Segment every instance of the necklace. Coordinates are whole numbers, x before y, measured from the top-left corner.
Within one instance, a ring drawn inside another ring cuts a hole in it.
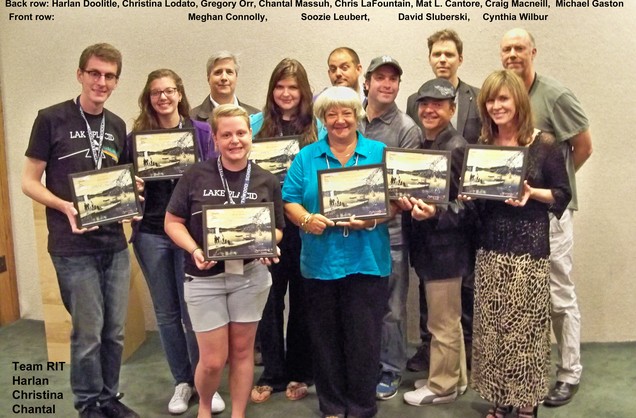
[[[342,154],[335,151],[336,150],[331,149],[334,154],[334,155],[344,157],[348,157],[352,155],[353,153],[353,151],[349,152],[350,153]]]
[[[353,143],[348,145],[347,145],[344,151],[336,151],[332,145],[330,145],[330,148],[333,154],[338,157],[338,156],[343,157],[348,157],[352,155],[355,150],[355,147],[357,143],[357,141]],[[353,150],[347,153],[347,152],[351,146],[352,147],[353,145]]]

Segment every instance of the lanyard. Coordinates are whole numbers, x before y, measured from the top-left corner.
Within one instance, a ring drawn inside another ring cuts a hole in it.
[[[94,140],[93,137],[92,130],[82,108],[78,96],[77,100],[77,104],[79,108],[80,113],[86,124],[87,132],[88,137],[91,150],[96,169],[101,169],[103,154],[103,143],[105,127],[105,113],[106,112],[102,111],[102,118],[100,123],[99,136],[97,140]]]
[[[226,192],[228,202],[231,204],[236,204],[232,197],[228,182],[225,177],[221,161],[221,156],[219,156],[217,160],[217,164],[220,177],[224,188]],[[246,174],[241,197],[240,204],[245,204],[247,197],[247,192],[251,175],[251,163],[248,161]]]

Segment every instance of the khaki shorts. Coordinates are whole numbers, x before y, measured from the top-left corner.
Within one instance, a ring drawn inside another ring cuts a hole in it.
[[[260,321],[272,282],[270,274],[266,266],[256,260],[244,266],[244,274],[240,275],[228,273],[223,273],[207,277],[200,277],[186,276],[192,280],[184,282],[184,297],[187,305],[194,332],[206,332],[224,326],[230,322],[247,323]]]

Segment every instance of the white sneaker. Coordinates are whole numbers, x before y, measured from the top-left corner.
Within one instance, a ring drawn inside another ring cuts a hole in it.
[[[434,393],[426,386],[424,386],[416,390],[408,392],[404,394],[404,401],[409,404],[416,406],[420,406],[428,404],[436,404],[449,403],[453,401],[457,398],[457,391],[452,392],[451,394],[441,396]]]
[[[218,392],[215,392],[212,399],[211,406],[211,411],[213,414],[217,414],[223,412],[226,406],[224,401]]]
[[[175,391],[169,403],[168,409],[171,414],[181,414],[187,411],[189,405],[189,401],[194,393],[194,388],[187,383],[180,383],[175,387]]]
[[[414,389],[418,389],[427,385],[427,379],[419,379],[414,382]],[[461,386],[457,386],[457,395],[460,396],[464,394],[467,390],[468,385],[459,385]]]

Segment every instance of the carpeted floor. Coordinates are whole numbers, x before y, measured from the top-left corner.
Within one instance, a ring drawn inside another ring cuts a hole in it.
[[[69,385],[69,370],[46,370],[47,363],[43,321],[21,320],[0,329],[0,417],[49,417],[72,418],[78,416],[72,405],[72,396]],[[636,343],[617,343],[613,344],[585,344],[582,349],[584,376],[579,393],[570,404],[559,408],[540,407],[539,417],[570,418],[580,417],[627,418],[636,417],[636,398],[632,398],[630,391],[636,387]],[[125,395],[123,401],[145,418],[171,417],[167,410],[167,404],[172,394],[172,383],[157,332],[149,332],[146,342],[122,367],[120,389]],[[471,390],[451,404],[419,407],[410,406],[403,403],[402,394],[411,388],[414,380],[425,376],[408,372],[404,377],[399,395],[390,400],[379,403],[378,418],[415,418],[484,417],[489,406]],[[288,401],[283,393],[274,394],[266,403],[249,406],[247,416],[251,418],[320,418],[315,390],[311,387],[309,396],[300,401]],[[228,404],[228,408],[216,417],[230,417],[229,393],[225,378],[220,392]],[[62,392],[63,399],[24,399],[46,391],[53,393]],[[55,407],[55,413],[48,414],[36,413],[28,414],[29,408],[43,406]],[[197,406],[194,401],[183,417],[188,418],[196,417]],[[17,370],[21,364],[26,369],[31,365],[43,365],[44,371]],[[260,368],[256,368],[256,374],[260,374]]]

